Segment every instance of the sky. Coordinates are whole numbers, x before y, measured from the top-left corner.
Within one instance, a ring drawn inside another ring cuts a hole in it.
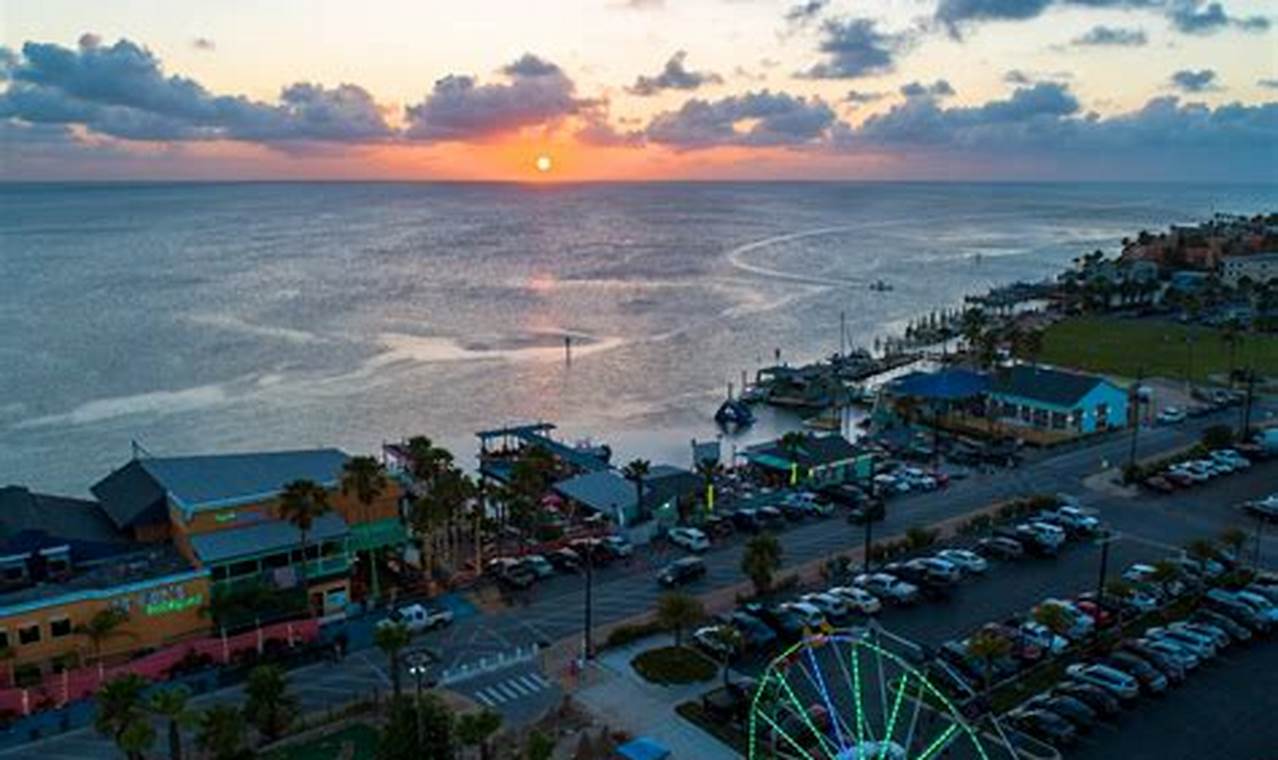
[[[1,0],[0,5],[0,180],[237,179],[414,179],[519,181],[757,179],[1278,181],[1278,0],[470,0],[305,0]]]

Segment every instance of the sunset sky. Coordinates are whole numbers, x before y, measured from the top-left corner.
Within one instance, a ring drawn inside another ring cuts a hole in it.
[[[276,0],[5,0],[0,6],[0,179],[319,178],[576,180],[713,178],[1275,180],[1278,172],[1278,0],[790,0],[526,0],[515,2]]]

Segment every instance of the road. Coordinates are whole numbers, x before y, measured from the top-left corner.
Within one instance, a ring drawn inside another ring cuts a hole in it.
[[[898,497],[890,502],[887,519],[874,527],[877,536],[903,533],[908,527],[941,521],[1007,498],[1037,492],[1064,492],[1080,495],[1126,536],[1111,548],[1114,572],[1131,562],[1150,559],[1193,538],[1214,536],[1229,525],[1249,525],[1230,505],[1273,489],[1278,480],[1278,463],[1270,463],[1181,495],[1128,499],[1085,490],[1082,479],[1100,472],[1104,461],[1114,466],[1126,461],[1131,438],[1122,436],[1082,448],[1048,455],[1015,469],[975,475],[936,492]],[[545,580],[515,606],[498,612],[463,616],[450,629],[421,636],[416,643],[444,653],[442,668],[475,667],[482,674],[449,685],[453,689],[501,712],[511,724],[525,723],[561,698],[557,673],[541,673],[529,662],[492,670],[495,658],[544,643],[581,635],[584,604],[582,577],[562,576]],[[995,568],[988,578],[961,589],[944,607],[929,605],[884,615],[884,624],[897,633],[931,644],[1028,607],[1046,595],[1074,593],[1095,586],[1099,549],[1090,545],[1074,546],[1059,559],[1018,563],[1014,573]],[[387,661],[378,650],[360,648],[340,663],[302,669],[289,674],[292,685],[307,710],[322,710],[388,686]],[[596,625],[619,621],[652,609],[661,591],[654,581],[655,570],[682,552],[640,552],[630,561],[596,571],[593,597]],[[836,518],[792,525],[780,535],[788,568],[861,545],[863,531]],[[63,758],[116,757],[114,749],[87,727],[32,744],[0,751],[0,757]],[[1150,456],[1196,441],[1206,426],[1235,420],[1236,410],[1175,426],[1144,429],[1139,436],[1138,457]],[[739,583],[744,541],[735,537],[704,555],[708,576],[685,590],[701,594]],[[197,706],[216,701],[237,702],[238,688],[199,696]],[[1260,554],[1269,561],[1278,557],[1278,535],[1263,539]]]

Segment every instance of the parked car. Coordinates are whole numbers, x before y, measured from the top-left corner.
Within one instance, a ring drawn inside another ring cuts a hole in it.
[[[821,609],[811,604],[799,601],[800,602],[788,602],[781,604],[780,608],[797,616],[807,628],[812,629],[819,628],[827,624],[827,620]]]
[[[1032,709],[1030,710],[1015,710],[1007,714],[1006,718],[1013,727],[1053,746],[1070,746],[1077,740],[1077,732],[1072,724],[1057,714],[1044,710]]]
[[[394,625],[403,625],[414,633],[445,627],[453,622],[454,615],[451,610],[437,606],[416,603],[401,607],[393,611],[383,620],[378,622],[378,628]]]
[[[753,509],[739,509],[732,513],[731,518],[734,528],[739,531],[747,533],[758,533],[763,527],[761,520],[759,518],[757,510]]]
[[[533,554],[522,557],[521,564],[538,578],[546,578],[554,575],[556,571],[554,566],[545,556],[537,554]]]
[[[951,584],[958,583],[962,577],[962,572],[958,566],[938,557],[922,557],[909,560],[905,565],[922,570],[928,579],[934,582],[944,584]]]
[[[1068,531],[1083,535],[1096,533],[1101,527],[1100,520],[1096,516],[1077,507],[1069,506],[1063,506],[1056,510],[1055,514],[1058,520]]]
[[[1089,664],[1077,663],[1067,667],[1066,672],[1068,676],[1078,681],[1091,684],[1104,689],[1121,700],[1128,701],[1136,699],[1140,693],[1139,682],[1129,674],[1100,664]]]
[[[908,605],[917,602],[919,597],[919,589],[912,584],[902,581],[886,572],[857,575],[852,584],[865,589],[883,601],[903,605]]]
[[[787,641],[795,641],[804,635],[805,626],[802,619],[793,613],[776,606],[768,606],[756,603],[751,603],[743,606],[742,611],[762,621],[771,628],[780,639]]]
[[[764,622],[754,615],[741,611],[736,611],[729,616],[729,621],[741,634],[747,648],[758,650],[766,650],[776,642],[777,634]]]
[[[595,567],[607,566],[613,562],[615,556],[602,540],[597,538],[583,538],[570,541],[569,546],[583,561],[591,563]]]
[[[1100,687],[1071,680],[1064,680],[1053,687],[1052,693],[1071,697],[1085,704],[1100,716],[1109,717],[1117,715],[1121,710],[1121,704],[1115,697],[1106,690]]]
[[[1204,599],[1206,606],[1216,611],[1227,615],[1256,632],[1267,632],[1272,624],[1263,616],[1259,614],[1251,607],[1236,598],[1229,592],[1223,589],[1212,589],[1206,592]]]
[[[829,589],[827,593],[837,596],[844,600],[851,609],[862,614],[871,615],[878,613],[881,609],[882,605],[879,599],[865,589],[854,586],[840,586]]]
[[[1224,614],[1205,608],[1194,611],[1190,621],[1205,623],[1215,626],[1226,632],[1235,642],[1243,642],[1250,641],[1253,637],[1252,630]]]
[[[948,548],[937,552],[936,557],[956,566],[966,573],[973,574],[981,574],[987,572],[988,564],[986,560],[974,552],[969,550],[956,548]]]
[[[1073,640],[1084,638],[1092,634],[1095,629],[1095,621],[1076,607],[1073,603],[1063,600],[1049,598],[1040,603],[1039,607],[1055,607],[1063,611],[1068,625],[1062,634]]]
[[[668,565],[660,571],[657,577],[658,583],[665,587],[673,587],[691,582],[705,576],[707,568],[700,559],[689,557],[677,560]]]
[[[1018,634],[1025,643],[1039,648],[1046,652],[1053,654],[1058,654],[1062,652],[1068,647],[1069,643],[1066,638],[1053,632],[1046,626],[1035,621],[1023,621],[1017,627]]]
[[[708,515],[702,521],[701,530],[713,539],[720,539],[730,537],[734,531],[733,525],[731,520],[720,515]]]
[[[1233,639],[1226,631],[1219,627],[1208,623],[1181,620],[1168,624],[1168,628],[1174,630],[1181,629],[1202,635],[1209,636],[1217,646],[1218,651],[1227,647],[1233,643]]]
[[[1196,653],[1173,641],[1161,639],[1147,638],[1142,637],[1135,640],[1134,645],[1143,650],[1148,650],[1154,653],[1160,654],[1175,662],[1186,672],[1197,668],[1202,661]]]
[[[1169,684],[1166,676],[1147,662],[1134,654],[1119,651],[1112,653],[1100,662],[1105,665],[1130,675],[1136,679],[1144,690],[1152,694],[1160,694],[1166,691]]]
[[[676,545],[693,552],[702,552],[708,550],[710,546],[710,540],[700,529],[687,527],[676,527],[670,529],[667,534],[668,539]]]
[[[1024,556],[1025,551],[1022,543],[1016,539],[1002,536],[980,539],[975,550],[987,557],[1008,560],[1018,559]]]
[[[1145,479],[1143,483],[1148,489],[1164,494],[1171,493],[1179,489],[1181,486],[1172,480],[1163,475],[1154,475]]]
[[[580,571],[581,567],[581,558],[576,552],[568,548],[562,548],[546,554],[546,558],[559,572],[566,573],[575,573]]]
[[[830,593],[816,592],[805,594],[799,597],[799,601],[816,607],[828,620],[837,621],[844,620],[852,613],[848,603],[841,597]]]
[[[1169,640],[1175,644],[1194,653],[1200,660],[1207,660],[1215,657],[1217,650],[1214,640],[1210,637],[1182,629],[1174,630],[1163,627],[1149,628],[1145,633],[1146,638],[1158,640]]]
[[[720,661],[734,658],[737,654],[721,636],[721,631],[729,626],[723,625],[704,626],[694,631],[691,638],[695,646],[701,649],[713,658]]]
[[[1167,677],[1171,683],[1179,683],[1183,681],[1188,669],[1179,659],[1141,644],[1134,640],[1126,640],[1114,654],[1124,653],[1133,655],[1146,662]]]
[[[1187,415],[1185,411],[1177,407],[1169,406],[1160,411],[1155,420],[1160,424],[1174,424],[1186,421]]]
[[[627,538],[613,534],[602,539],[604,545],[611,553],[620,558],[626,558],[632,556],[634,552],[634,547]]]
[[[498,582],[506,587],[518,590],[526,590],[536,583],[537,575],[520,561],[514,564],[503,568],[497,575]]]
[[[1020,706],[1025,709],[1036,709],[1045,710],[1066,719],[1079,731],[1086,732],[1097,722],[1098,717],[1096,712],[1084,702],[1068,695],[1052,694],[1038,694],[1025,702]]]

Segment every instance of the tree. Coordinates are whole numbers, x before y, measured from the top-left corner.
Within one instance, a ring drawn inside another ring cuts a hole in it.
[[[1063,634],[1070,629],[1072,622],[1069,615],[1061,606],[1054,604],[1042,604],[1034,609],[1033,614],[1035,621],[1043,625],[1056,634]]]
[[[745,643],[744,637],[736,627],[729,625],[719,625],[713,629],[712,638],[723,647],[722,672],[724,689],[729,686],[730,663],[743,650]]]
[[[299,531],[302,561],[298,566],[301,588],[306,589],[306,572],[308,548],[308,536],[313,527],[315,520],[330,511],[327,490],[310,480],[297,480],[286,485],[280,499],[279,516],[291,524]]]
[[[268,742],[278,740],[288,729],[298,714],[298,703],[296,697],[288,693],[288,684],[284,673],[277,665],[261,665],[250,671],[245,691],[246,697],[244,708],[244,716]]]
[[[1011,641],[988,630],[981,630],[969,638],[966,645],[966,649],[969,655],[977,659],[982,665],[982,676],[984,687],[988,689],[992,684],[991,673],[994,661],[1008,655],[1012,647]]]
[[[1238,317],[1232,317],[1221,327],[1221,339],[1227,345],[1229,352],[1229,370],[1228,381],[1231,388],[1234,384],[1234,375],[1236,367],[1236,356],[1237,350],[1244,340],[1244,325]]]
[[[661,627],[674,633],[676,647],[681,647],[683,631],[688,627],[694,625],[704,617],[704,609],[700,601],[694,597],[680,592],[669,592],[661,596],[658,601],[656,614],[657,620]]]
[[[478,747],[481,760],[490,760],[491,756],[490,738],[500,729],[503,719],[501,714],[484,708],[484,711],[468,713],[461,716],[457,723],[457,739],[463,746]]]
[[[906,539],[912,550],[925,548],[934,544],[937,538],[937,531],[920,526],[910,526],[906,532]]]
[[[1241,552],[1247,540],[1247,535],[1243,530],[1235,527],[1224,530],[1220,535],[1220,540],[1223,545],[1232,550],[1236,558]]]
[[[200,716],[196,744],[210,756],[212,760],[245,760],[253,756],[247,748],[247,727],[242,713],[232,705],[218,704],[206,711]]]
[[[553,754],[555,746],[555,741],[540,730],[533,730],[529,736],[525,752],[525,757],[529,760],[550,760]]]
[[[129,621],[129,615],[125,610],[115,607],[108,607],[97,612],[88,621],[74,626],[73,632],[88,639],[93,652],[94,660],[98,662],[101,670],[102,645],[115,636],[124,635],[132,636],[133,634],[120,630],[121,626]]]
[[[445,449],[435,446],[429,437],[422,436],[414,436],[408,440],[407,445],[410,462],[410,471],[414,479],[418,481],[428,489],[432,486],[437,474],[453,463],[453,455]]]
[[[149,683],[141,676],[132,673],[107,681],[96,695],[95,729],[100,733],[111,738],[130,760],[139,759],[155,740],[154,731],[147,719],[142,700],[142,693]],[[147,742],[147,731],[151,734]]]
[[[1229,425],[1213,425],[1204,429],[1200,439],[1202,444],[1209,449],[1225,448],[1233,444],[1234,440],[1234,431]]]
[[[374,634],[374,644],[387,655],[390,665],[393,694],[397,698],[401,693],[401,670],[399,658],[401,651],[411,643],[412,633],[406,625],[392,622],[377,627]]]
[[[650,473],[650,461],[643,459],[634,459],[626,465],[621,474],[628,480],[634,483],[636,491],[636,514],[642,516],[644,512],[643,500],[644,494],[644,480]]]
[[[362,520],[367,522],[370,518],[369,512],[373,502],[385,493],[388,483],[384,468],[381,463],[371,456],[358,456],[350,459],[344,464],[341,482],[341,493],[345,496],[353,495],[362,508]],[[375,550],[369,549],[367,553],[372,580],[374,598],[378,593],[377,572]]]
[[[379,738],[376,756],[377,760],[420,760],[427,757],[433,760],[453,760],[456,755],[455,721],[451,712],[435,694],[426,694],[419,700],[405,697],[393,698],[390,704],[390,716]]]
[[[168,739],[170,760],[182,760],[182,729],[197,724],[197,716],[188,706],[190,691],[184,687],[180,686],[152,693],[147,706],[150,711],[168,721]]]
[[[764,534],[753,538],[747,544],[742,559],[741,571],[752,581],[757,596],[767,593],[771,586],[773,575],[780,568],[783,554],[781,544],[773,534]]]
[[[983,310],[976,308],[971,308],[964,311],[961,317],[960,332],[968,347],[969,353],[973,351],[987,328],[988,320]]]
[[[1180,571],[1177,565],[1166,559],[1162,559],[1153,563],[1153,571],[1149,576],[1150,581],[1157,584],[1166,591],[1171,583],[1180,577]]]
[[[1210,540],[1200,538],[1192,541],[1186,545],[1186,552],[1192,558],[1199,561],[1204,561],[1216,558],[1216,548]]]

